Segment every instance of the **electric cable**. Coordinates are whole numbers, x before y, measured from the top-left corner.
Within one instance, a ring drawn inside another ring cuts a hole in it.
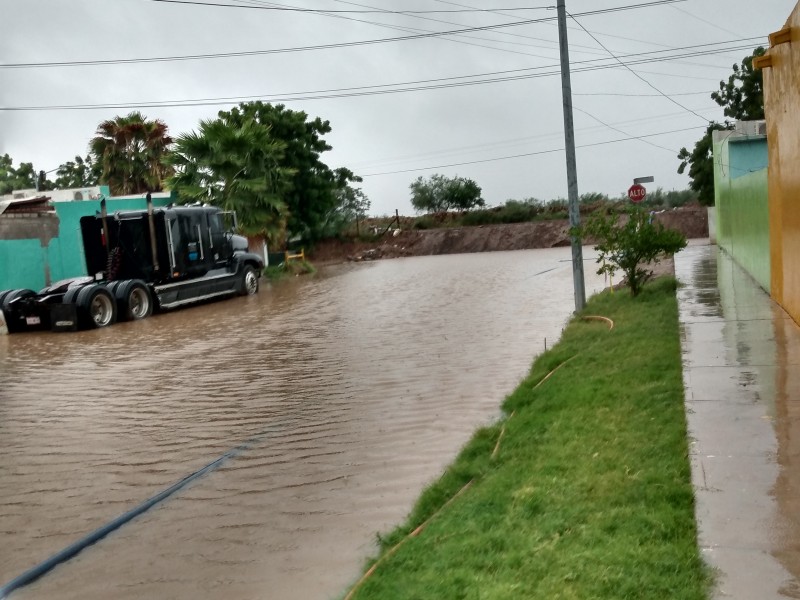
[[[562,148],[558,148],[506,156],[478,160],[447,164],[392,171],[366,174],[361,175],[362,178],[406,173],[460,166],[492,162],[517,158],[548,154],[553,153],[562,152],[566,149]],[[679,129],[638,136],[634,136],[612,140],[579,145],[575,148],[584,148],[600,146],[634,140],[638,140],[643,138],[697,130],[702,126],[695,126],[686,128]]]
[[[430,30],[395,24],[382,23],[378,21],[361,19],[318,9],[313,13],[323,16],[376,26],[381,28],[410,33],[435,33]],[[458,38],[466,38],[470,40],[478,40],[490,42],[498,42],[498,40],[472,35],[461,34],[456,36],[444,36],[440,39],[450,42],[514,54],[543,58],[552,58],[521,51],[485,45]],[[257,6],[295,8],[273,2],[266,2],[259,0],[240,0]],[[410,17],[444,23],[454,24],[460,27],[465,26],[448,21],[415,15],[405,15]],[[499,42],[503,43],[534,47],[544,47],[518,42]],[[506,36],[525,37],[505,32],[495,32]]]
[[[552,6],[519,7],[496,9],[480,9],[438,10],[401,10],[377,9],[353,10],[315,9],[275,6],[264,6],[195,1],[191,0],[147,0],[153,2],[215,7],[254,9],[306,13],[354,13],[358,14],[373,13],[388,13],[400,15],[432,14],[437,13],[478,13],[493,12],[497,10],[515,11],[550,10]]]
[[[481,152],[500,147],[526,145],[532,141],[540,141],[554,139],[563,137],[563,131],[554,131],[546,134],[522,137],[481,144],[462,146],[424,153],[363,161],[358,161],[351,164],[351,168],[357,171],[368,170],[387,169],[396,163],[409,163],[418,162],[423,159]],[[671,113],[627,120],[615,123],[618,126],[631,125],[644,122],[651,123],[662,120],[671,120],[675,117],[684,115],[683,111]],[[576,132],[596,132],[604,128],[601,124],[592,126],[576,128]]]
[[[27,68],[89,66],[181,61],[289,53],[322,50],[415,40],[428,39],[477,31],[487,31],[556,20],[556,16],[508,23],[464,28],[460,29],[403,36],[308,46],[249,51],[154,57],[68,61],[49,61],[34,63],[10,63],[0,64],[0,68]],[[654,0],[656,1],[587,11],[575,15],[586,16],[603,14],[686,1],[687,0]]]
[[[606,127],[624,135],[631,137],[656,148],[669,152],[670,154],[677,155],[678,151],[654,143],[642,137],[634,135],[616,127],[604,121],[587,111],[577,107],[573,103],[572,108],[577,111],[591,118]]]
[[[575,16],[567,12],[567,14],[579,27],[614,58],[617,62],[628,70],[635,76],[668,100],[688,112],[693,114],[707,123],[707,119],[698,113],[680,103],[673,98],[665,94],[659,89],[633,70],[627,64],[622,61],[585,28],[575,17]]]
[[[414,81],[299,92],[290,92],[271,95],[267,94],[178,100],[109,103],[65,105],[15,106],[0,106],[0,111],[85,110],[138,108],[161,108],[223,105],[234,102],[258,99],[270,102],[279,102],[354,97],[436,89],[441,89],[521,80],[558,75],[560,70],[537,72],[546,69],[558,69],[558,64],[535,67]],[[625,64],[633,65],[663,62],[689,56],[704,55],[729,51],[731,47],[720,49],[704,49],[677,55],[645,57],[649,54],[657,54],[665,51],[655,51],[626,55],[622,58],[644,57]],[[572,69],[572,73],[578,73],[610,68],[619,68],[618,63],[604,64],[595,64],[609,59],[590,59],[585,61],[578,61],[572,64],[585,66]],[[701,44],[693,48],[704,48],[716,44]],[[734,49],[748,49],[749,45],[735,46]]]
[[[556,40],[551,40],[534,36],[504,31],[492,32],[507,37],[526,39],[544,42],[549,45],[545,46],[538,44],[528,44],[520,42],[513,42],[506,40],[498,40],[486,38],[480,38],[473,36],[463,36],[472,39],[477,39],[486,40],[498,43],[519,45],[557,51],[558,43]],[[413,15],[408,15],[414,18],[451,25],[462,26],[464,25],[454,22],[429,17]],[[583,48],[583,50],[576,50],[576,53],[587,54],[599,54],[594,47],[577,44],[573,48]],[[344,0],[332,0],[335,2],[342,4],[365,7],[368,6]],[[265,4],[262,0],[242,0],[249,2]],[[376,22],[364,21],[360,21],[375,24],[381,26],[387,26]],[[498,50],[505,50],[501,48],[492,48]],[[489,10],[489,12],[495,12],[495,10]]]

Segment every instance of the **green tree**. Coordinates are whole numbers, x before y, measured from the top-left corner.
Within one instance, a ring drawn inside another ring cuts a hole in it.
[[[174,149],[164,161],[175,172],[167,181],[169,188],[178,193],[181,203],[206,202],[224,209],[236,211],[241,231],[248,235],[263,235],[273,243],[281,243],[284,239],[289,210],[284,199],[294,171],[282,166],[286,144],[271,137],[270,128],[251,119],[237,119],[233,122],[225,115],[217,119],[200,121],[199,131],[180,135],[175,142]]]
[[[678,158],[682,161],[678,169],[678,174],[683,174],[687,166],[689,167],[690,189],[697,193],[698,202],[706,206],[712,206],[715,200],[714,189],[713,142],[713,131],[733,129],[733,125],[726,121],[723,125],[714,121],[709,124],[703,137],[697,141],[691,153],[685,147],[680,150]]]
[[[163,160],[166,155],[173,140],[168,134],[167,125],[159,119],[149,120],[139,112],[133,112],[124,117],[118,116],[114,119],[101,122],[98,126],[95,137],[90,141],[90,151],[92,158],[97,165],[99,183],[108,185],[113,195],[138,194],[150,191],[161,191],[165,180],[170,173]]]
[[[88,155],[84,158],[76,155],[74,161],[68,161],[59,166],[56,172],[55,189],[64,189],[88,187],[97,185],[97,177],[94,171],[94,164],[91,155]]]
[[[354,224],[367,217],[371,204],[369,199],[360,188],[348,184],[337,191],[338,204],[329,214],[322,231],[323,238],[333,237],[341,235]]]
[[[38,189],[42,191],[53,189],[53,183],[46,178],[45,174],[41,171],[37,172],[32,163],[20,163],[18,168],[13,168],[13,159],[7,154],[0,156],[0,195],[8,194],[15,190],[32,189]]]
[[[437,173],[426,179],[419,177],[410,185],[412,206],[418,211],[433,212],[441,212],[449,210],[468,210],[473,208],[486,206],[481,196],[481,189],[473,180],[457,176],[450,178]]]
[[[750,56],[743,58],[741,65],[734,64],[732,68],[733,72],[729,77],[727,82],[720,82],[718,92],[712,92],[711,97],[719,105],[724,107],[724,116],[738,120],[760,120],[764,118],[763,72],[753,66],[754,59],[764,55],[766,50],[762,47],[757,47]]]
[[[712,93],[711,97],[719,106],[724,107],[724,116],[738,120],[758,120],[764,118],[763,77],[762,71],[753,67],[754,58],[765,55],[764,47],[758,47],[748,56],[743,59],[741,65],[735,64],[727,82],[720,81],[719,90]],[[677,172],[682,175],[689,167],[690,188],[697,193],[700,203],[709,206],[714,204],[713,153],[712,135],[714,130],[730,130],[734,126],[727,121],[720,123],[711,121],[703,137],[698,140],[691,152],[684,146],[676,157],[681,161]]]
[[[596,273],[601,274],[606,273],[611,276],[619,269],[624,273],[633,296],[637,296],[653,272],[646,270],[647,265],[656,263],[666,255],[672,255],[685,247],[687,243],[685,237],[679,231],[667,229],[660,223],[652,221],[648,212],[638,207],[631,207],[627,213],[627,218],[601,211],[594,213],[585,224],[576,230],[581,237],[596,239],[595,249],[598,253],[597,263],[601,265]]]
[[[290,236],[299,236],[308,240],[320,239],[324,234],[328,218],[340,201],[339,193],[348,184],[360,181],[350,170],[343,168],[333,170],[320,160],[320,155],[333,148],[321,137],[331,131],[330,122],[319,118],[310,120],[306,112],[287,109],[283,104],[273,105],[258,101],[243,103],[229,111],[221,111],[218,116],[227,122],[240,125],[249,120],[269,127],[272,137],[286,145],[279,166],[292,173],[288,186],[283,196],[288,212],[287,228]]]

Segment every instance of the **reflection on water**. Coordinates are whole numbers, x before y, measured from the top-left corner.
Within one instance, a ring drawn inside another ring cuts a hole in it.
[[[199,598],[217,594],[232,598],[331,598],[357,576],[364,558],[374,551],[375,534],[403,520],[422,487],[436,477],[478,426],[495,419],[500,402],[526,372],[533,356],[556,338],[573,307],[569,248],[418,258],[331,267],[314,278],[296,278],[251,298],[238,298],[157,316],[145,321],[81,333],[0,336],[0,533],[0,585],[249,438],[256,441],[244,452],[29,587],[15,593],[14,598]],[[587,291],[597,290],[602,283],[587,263]]]

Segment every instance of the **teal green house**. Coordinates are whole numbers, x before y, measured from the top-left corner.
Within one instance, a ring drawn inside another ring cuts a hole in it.
[[[718,245],[730,254],[758,283],[765,291],[770,292],[770,251],[768,191],[768,146],[764,121],[738,122],[735,130],[715,131],[713,137],[714,172],[717,240]]]
[[[52,201],[53,210],[41,213],[23,212],[15,215],[10,210],[0,215],[0,290],[23,288],[37,291],[58,280],[87,275],[80,230],[80,217],[97,214],[100,210],[100,200]],[[108,188],[101,185],[101,192],[107,199],[107,210],[110,216],[117,211],[146,209],[146,199],[143,195],[132,197],[109,197]],[[175,197],[168,193],[153,195],[153,205],[165,206],[175,201]]]

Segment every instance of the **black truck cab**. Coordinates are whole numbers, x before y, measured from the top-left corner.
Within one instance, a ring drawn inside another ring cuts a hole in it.
[[[37,294],[30,290],[10,290],[0,293],[0,306],[10,332],[34,328],[39,329],[70,330],[80,327],[102,327],[124,319],[134,320],[148,317],[154,309],[167,309],[212,298],[235,294],[248,295],[256,293],[264,261],[261,255],[249,252],[247,239],[234,233],[235,215],[211,206],[173,206],[154,208],[148,197],[148,209],[106,213],[104,199],[99,213],[79,219],[88,276],[61,281],[42,290]]]

